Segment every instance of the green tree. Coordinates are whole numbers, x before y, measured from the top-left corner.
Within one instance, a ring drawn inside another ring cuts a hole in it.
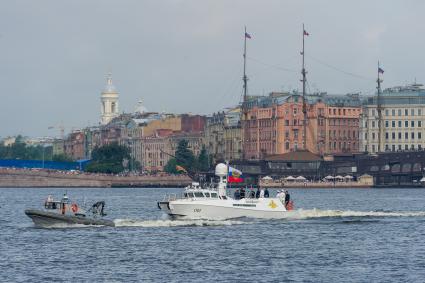
[[[181,166],[187,170],[189,173],[189,171],[193,172],[196,167],[195,161],[195,157],[193,153],[188,147],[188,141],[183,139],[178,144],[175,154],[177,165]]]
[[[92,153],[92,160],[85,169],[89,172],[110,173],[116,174],[124,171],[124,160],[130,160],[130,151],[128,147],[122,146],[115,142],[104,146],[95,148]]]
[[[198,159],[197,165],[197,169],[202,172],[204,172],[208,171],[210,166],[209,165],[209,160],[206,148],[203,146],[199,155],[197,159]]]
[[[171,174],[177,174],[179,173],[176,168],[177,162],[175,158],[171,158],[167,163],[164,168],[164,171]]]

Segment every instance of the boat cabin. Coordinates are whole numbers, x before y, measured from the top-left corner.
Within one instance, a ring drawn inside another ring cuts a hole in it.
[[[188,189],[183,193],[184,198],[192,199],[194,198],[198,199],[202,198],[207,199],[227,199],[227,197],[226,196],[222,196],[220,197],[217,192],[217,191],[201,189]]]

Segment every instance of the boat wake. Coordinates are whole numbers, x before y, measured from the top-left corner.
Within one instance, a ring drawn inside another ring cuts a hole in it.
[[[285,214],[285,219],[305,219],[316,218],[351,217],[425,217],[425,211],[389,211],[353,211],[349,210],[345,211],[341,210],[329,210],[311,209],[309,210],[300,209],[292,211]]]
[[[239,225],[249,223],[245,221],[229,220],[200,220],[202,219],[196,220],[170,220],[166,219],[152,220],[144,220],[122,219],[114,219],[115,227],[176,227],[183,226],[181,227],[188,226],[186,227],[195,226],[224,226]]]

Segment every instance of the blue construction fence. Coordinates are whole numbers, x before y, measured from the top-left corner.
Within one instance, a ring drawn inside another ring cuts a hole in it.
[[[84,171],[86,166],[91,161],[88,159],[78,160],[75,162],[60,162],[54,161],[32,160],[10,159],[0,159],[0,167],[28,168],[52,169],[57,170],[77,170]]]

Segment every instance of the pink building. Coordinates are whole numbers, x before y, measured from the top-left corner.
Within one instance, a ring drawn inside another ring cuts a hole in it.
[[[264,159],[267,155],[281,154],[306,148],[310,152],[322,155],[331,153],[352,152],[358,152],[358,133],[360,109],[360,101],[358,96],[351,95],[341,96],[330,96],[326,94],[311,95],[307,96],[307,105],[306,146],[304,146],[304,128],[303,97],[297,94],[279,94],[273,93],[266,97],[259,97],[249,100],[246,104],[245,118],[243,122],[244,134],[244,159]]]

